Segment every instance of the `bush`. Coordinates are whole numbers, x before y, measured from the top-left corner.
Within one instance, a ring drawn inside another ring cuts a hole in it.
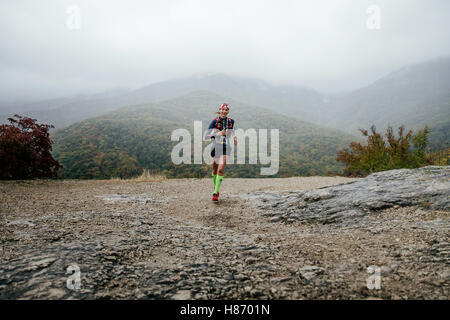
[[[368,130],[360,129],[361,133],[367,138],[367,145],[362,145],[356,142],[350,142],[350,150],[342,150],[337,153],[336,160],[345,164],[344,175],[364,176],[375,172],[394,169],[405,168],[416,168],[426,164],[427,159],[425,151],[428,141],[429,130],[427,125],[423,130],[420,130],[415,134],[410,130],[405,134],[404,126],[400,126],[398,130],[398,138],[395,137],[391,126],[388,127],[385,135],[386,141],[381,134],[377,132],[375,126],[372,126],[369,134]],[[413,147],[411,146],[412,141]]]
[[[45,178],[56,178],[58,171],[63,167],[51,156],[52,144],[49,135],[49,129],[54,126],[43,124],[37,124],[35,119],[15,115],[14,118],[8,118],[10,124],[0,125],[0,179],[22,179]]]

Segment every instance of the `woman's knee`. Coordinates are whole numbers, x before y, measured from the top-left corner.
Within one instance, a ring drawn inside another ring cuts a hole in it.
[[[225,164],[220,164],[217,171],[218,173],[218,175],[223,176],[225,167]]]
[[[218,173],[218,169],[219,165],[215,160],[214,158],[212,161],[212,170],[213,174],[217,174]]]

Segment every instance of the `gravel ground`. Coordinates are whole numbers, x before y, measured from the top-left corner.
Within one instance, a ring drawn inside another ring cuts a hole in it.
[[[213,186],[212,179],[171,179],[158,182],[80,181],[17,181],[0,183],[0,298],[5,299],[375,299],[446,299],[450,298],[449,281],[448,212],[413,206],[385,209],[369,215],[370,225],[354,228],[289,221],[276,221],[261,214],[251,199],[242,196],[254,192],[288,192],[313,189],[357,180],[341,177],[303,177],[276,179],[239,179],[225,178],[221,188],[220,203],[216,204],[211,201]],[[67,289],[67,267],[74,264],[79,266],[81,274],[81,290]],[[368,286],[368,279],[376,279]]]

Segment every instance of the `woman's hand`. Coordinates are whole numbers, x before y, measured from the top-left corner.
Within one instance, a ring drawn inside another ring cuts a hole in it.
[[[237,137],[234,137],[234,145],[237,145]]]
[[[225,136],[226,134],[226,130],[224,129],[224,130],[220,131],[215,135],[217,136]]]

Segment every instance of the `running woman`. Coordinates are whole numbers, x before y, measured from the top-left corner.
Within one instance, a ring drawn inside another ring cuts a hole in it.
[[[218,201],[219,197],[219,189],[224,177],[224,169],[226,165],[227,156],[229,156],[231,151],[231,145],[229,141],[232,136],[234,140],[234,145],[237,145],[237,138],[234,132],[234,120],[228,117],[229,109],[229,104],[223,103],[220,107],[218,112],[215,113],[219,115],[210,124],[206,133],[205,137],[212,139],[211,158],[212,156],[212,176],[214,184],[214,191],[212,199],[214,201]]]

